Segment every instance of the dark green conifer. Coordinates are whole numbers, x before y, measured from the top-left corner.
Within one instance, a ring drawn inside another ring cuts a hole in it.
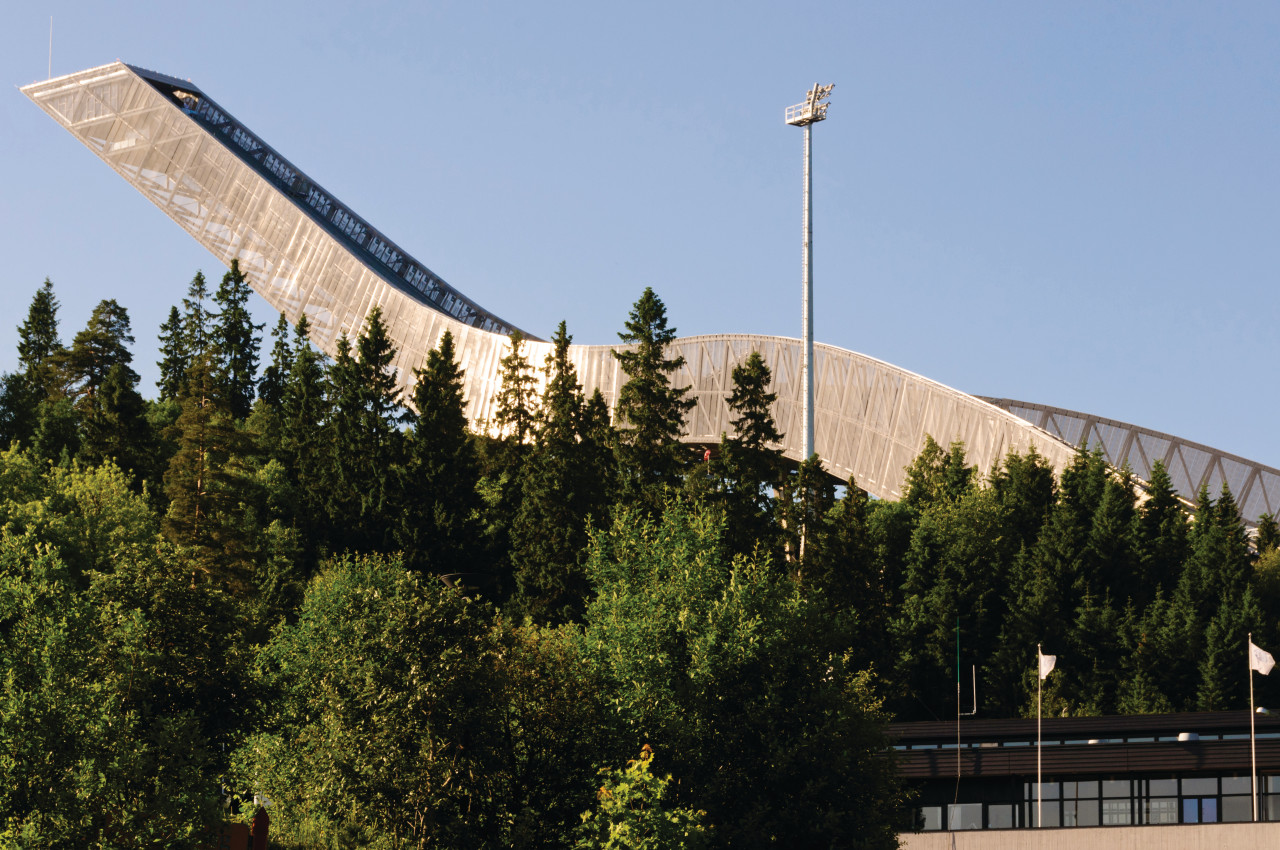
[[[212,324],[211,344],[217,350],[220,371],[219,378],[227,386],[225,391],[233,417],[237,419],[248,417],[254,399],[261,337],[259,333],[265,325],[254,323],[248,309],[248,301],[251,289],[237,261],[233,259],[213,299],[219,310]]]
[[[167,320],[161,325],[159,337],[161,360],[157,362],[160,374],[156,385],[159,393],[159,400],[164,401],[175,399],[180,395],[189,366],[190,356],[187,347],[187,337],[182,319],[177,307],[173,306],[170,310]]]
[[[772,379],[771,372],[760,353],[752,352],[745,361],[732,370],[733,389],[727,403],[732,413],[733,437],[722,435],[719,451],[713,467],[724,484],[723,499],[727,516],[726,541],[732,552],[747,555],[758,545],[763,545],[766,552],[774,548],[771,538],[771,493],[779,485],[783,467],[781,451],[773,447],[782,439],[771,413],[777,395],[768,389]]]
[[[213,336],[213,317],[210,312],[208,303],[210,297],[207,282],[202,272],[197,271],[189,285],[187,297],[183,299],[182,334],[182,350],[185,356],[184,364],[187,369],[195,359],[210,354]]]
[[[1101,502],[1094,514],[1086,557],[1086,575],[1084,579],[1089,589],[1098,596],[1108,596],[1122,602],[1132,598],[1139,605],[1144,605],[1149,597],[1149,589],[1141,584],[1134,544],[1137,516],[1132,474],[1127,467],[1106,481]]]
[[[235,590],[244,590],[249,580],[238,567],[241,546],[237,540],[233,514],[240,495],[237,477],[232,466],[232,459],[243,452],[243,438],[235,427],[228,402],[222,394],[225,386],[216,378],[207,354],[193,360],[180,402],[182,411],[174,427],[177,450],[164,474],[164,489],[169,505],[162,525],[166,538],[190,549],[192,560],[197,570],[220,585]]]
[[[293,366],[293,350],[289,340],[290,330],[285,314],[281,313],[272,333],[274,341],[271,354],[271,362],[263,371],[263,376],[258,388],[258,397],[271,407],[277,408],[282,405],[287,382]]]
[[[304,542],[311,547],[320,546],[328,537],[324,491],[329,455],[325,433],[331,410],[326,357],[310,345],[308,322],[304,314],[295,326],[293,345],[293,362],[283,394],[282,403],[279,454],[295,485],[301,507],[297,520]]]
[[[456,360],[453,335],[446,330],[420,370],[416,370],[408,445],[404,510],[397,526],[397,544],[404,550],[407,562],[416,569],[440,575],[473,571],[478,565],[480,499],[476,487],[480,469],[474,447],[468,437],[462,371]]]
[[[126,369],[126,378],[136,383],[138,376],[129,366],[133,358],[128,346],[134,342],[127,310],[112,298],[100,302],[95,308],[85,329],[77,333],[63,363],[66,378],[78,400],[76,406],[87,410],[94,403],[94,397],[104,381],[108,372],[117,364]]]
[[[63,394],[64,382],[60,365],[66,353],[59,340],[57,318],[58,302],[53,293],[51,281],[46,279],[33,298],[25,321],[19,327],[19,369],[13,373],[0,375],[0,448],[6,448],[14,441],[30,443],[36,431],[42,403]]]
[[[1162,586],[1168,595],[1175,588],[1184,563],[1189,555],[1187,515],[1173,488],[1167,469],[1161,460],[1153,462],[1147,489],[1149,498],[1140,506],[1137,527],[1137,546],[1141,582],[1152,593]]]
[[[93,466],[109,459],[134,476],[134,484],[137,489],[154,474],[157,444],[147,417],[146,404],[136,389],[136,376],[123,364],[117,363],[110,369],[83,420],[80,457]]]
[[[57,314],[59,303],[54,295],[51,281],[47,278],[37,291],[29,308],[27,317],[19,328],[19,342],[18,347],[19,371],[40,398],[50,397],[61,389],[57,365],[64,352],[59,336]]]
[[[954,501],[959,498],[976,479],[974,468],[965,465],[963,443],[953,442],[949,449],[944,450],[931,436],[926,434],[924,447],[907,470],[904,501],[908,506],[918,509],[923,509],[940,502]]]
[[[354,351],[344,334],[339,340],[337,354],[329,370],[332,402],[327,448],[330,452],[324,486],[327,509],[336,548],[367,552],[388,550],[396,527],[398,486],[405,442],[400,427],[405,412],[401,406],[395,370],[391,366],[396,354],[381,318],[381,308],[375,305],[369,314]]]
[[[517,456],[522,456],[534,426],[535,417],[536,389],[533,368],[524,352],[524,334],[518,330],[513,330],[510,335],[511,348],[508,354],[500,360],[500,388],[496,398],[495,424],[501,437],[514,448]]]
[[[647,287],[631,310],[620,339],[630,350],[615,350],[613,354],[628,377],[619,394],[617,409],[617,447],[622,495],[631,500],[641,500],[653,510],[660,504],[662,489],[676,484],[691,456],[678,441],[684,430],[685,415],[697,402],[687,398],[688,387],[673,388],[670,378],[685,362],[683,357],[667,358],[666,347],[675,339],[676,329],[668,327],[665,304]]]
[[[524,465],[520,485],[521,500],[511,530],[512,560],[516,590],[516,607],[537,621],[555,623],[578,619],[584,609],[588,588],[583,562],[587,540],[587,521],[593,512],[600,515],[602,502],[590,435],[584,434],[585,404],[575,368],[567,357],[571,339],[562,320],[553,338],[554,347],[545,364],[546,390],[531,452]]]

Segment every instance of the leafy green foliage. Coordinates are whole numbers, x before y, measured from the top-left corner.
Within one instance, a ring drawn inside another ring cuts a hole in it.
[[[273,824],[287,833],[293,825],[309,818],[335,827],[356,823],[411,847],[479,847],[500,828],[494,817],[493,737],[502,728],[487,692],[494,679],[494,645],[483,609],[457,592],[406,570],[396,561],[378,558],[343,558],[312,580],[295,625],[284,627],[264,650],[259,669],[278,694],[267,731],[254,736],[242,751],[241,769],[250,787],[274,800]]]
[[[704,813],[683,808],[670,808],[664,805],[672,776],[663,777],[652,773],[653,752],[647,743],[638,758],[630,760],[624,769],[601,771],[604,781],[597,793],[598,807],[583,814],[583,823],[579,831],[578,850],[693,850],[706,846],[706,830],[699,821]]]
[[[620,507],[608,532],[597,536],[587,566],[598,591],[587,610],[583,638],[604,682],[624,741],[658,742],[683,790],[674,803],[705,809],[717,846],[754,847],[784,841],[794,846],[892,846],[896,840],[891,821],[900,799],[891,764],[880,755],[879,707],[870,677],[856,668],[824,606],[764,563],[724,557],[722,515],[677,502],[670,504],[659,522],[632,508]]]

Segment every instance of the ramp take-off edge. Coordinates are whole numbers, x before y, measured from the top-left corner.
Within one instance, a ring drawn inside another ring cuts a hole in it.
[[[394,366],[404,389],[446,329],[452,331],[465,376],[469,420],[480,427],[492,417],[498,387],[498,367],[514,326],[466,297],[303,173],[189,81],[117,62],[22,87],[25,94],[226,265],[237,258],[255,290],[293,323],[306,313],[315,345],[333,355],[340,334],[357,335],[372,307],[379,305],[398,353]],[[1192,499],[1199,487],[1229,485],[1249,523],[1280,508],[1280,471],[1169,435],[1093,416],[1029,403],[972,396],[862,354],[825,345],[815,345],[815,448],[829,471],[884,499],[901,497],[905,470],[929,434],[942,444],[963,440],[969,461],[985,471],[1008,452],[1035,449],[1058,471],[1071,461],[1077,445],[1100,446],[1111,464],[1127,463],[1139,478],[1148,478],[1154,460],[1165,462],[1181,495]],[[774,336],[719,334],[676,339],[672,347],[686,362],[673,381],[689,387],[696,404],[687,421],[686,442],[713,443],[730,428],[731,369],[757,350],[773,369],[777,425],[785,436],[781,447],[792,460],[800,458],[802,429],[801,340]],[[612,408],[625,378],[607,345],[574,345],[570,355],[587,392],[599,387]],[[526,334],[530,362],[541,363],[551,345]]]

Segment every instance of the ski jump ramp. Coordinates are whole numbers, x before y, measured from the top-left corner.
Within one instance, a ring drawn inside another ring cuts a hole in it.
[[[333,355],[339,335],[357,336],[373,306],[379,306],[399,354],[394,364],[403,389],[410,391],[414,372],[447,329],[453,333],[466,382],[468,417],[480,429],[494,414],[500,360],[510,348],[508,333],[515,327],[452,287],[278,153],[191,82],[117,62],[22,87],[22,92],[226,265],[236,258],[255,290],[293,323],[306,313],[315,345]],[[1280,471],[1166,434],[1090,415],[1006,399],[983,399],[856,352],[819,344],[814,347],[816,449],[828,471],[884,499],[902,496],[906,469],[929,434],[942,445],[962,440],[969,461],[985,472],[1009,452],[1036,449],[1058,471],[1071,461],[1077,446],[1100,447],[1113,465],[1127,463],[1139,478],[1148,478],[1153,461],[1164,461],[1180,494],[1191,500],[1203,483],[1214,493],[1227,482],[1249,523],[1280,508]],[[758,350],[772,370],[778,399],[774,411],[787,457],[799,460],[801,433],[801,342],[797,339],[741,333],[680,338],[671,345],[686,364],[672,379],[697,401],[687,420],[686,442],[710,445],[731,429],[728,405],[733,367]],[[599,388],[612,408],[625,378],[608,345],[574,345],[570,353],[586,392]],[[552,346],[526,332],[529,361],[538,366]]]

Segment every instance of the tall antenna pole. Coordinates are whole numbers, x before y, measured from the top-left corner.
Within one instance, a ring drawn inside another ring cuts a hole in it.
[[[804,128],[802,292],[802,339],[803,355],[802,370],[803,440],[802,453],[806,460],[814,454],[815,447],[813,358],[812,277],[812,205],[811,138],[812,124],[825,119],[829,103],[825,102],[835,85],[822,86],[816,83],[809,92],[805,102],[786,108],[785,123]]]

